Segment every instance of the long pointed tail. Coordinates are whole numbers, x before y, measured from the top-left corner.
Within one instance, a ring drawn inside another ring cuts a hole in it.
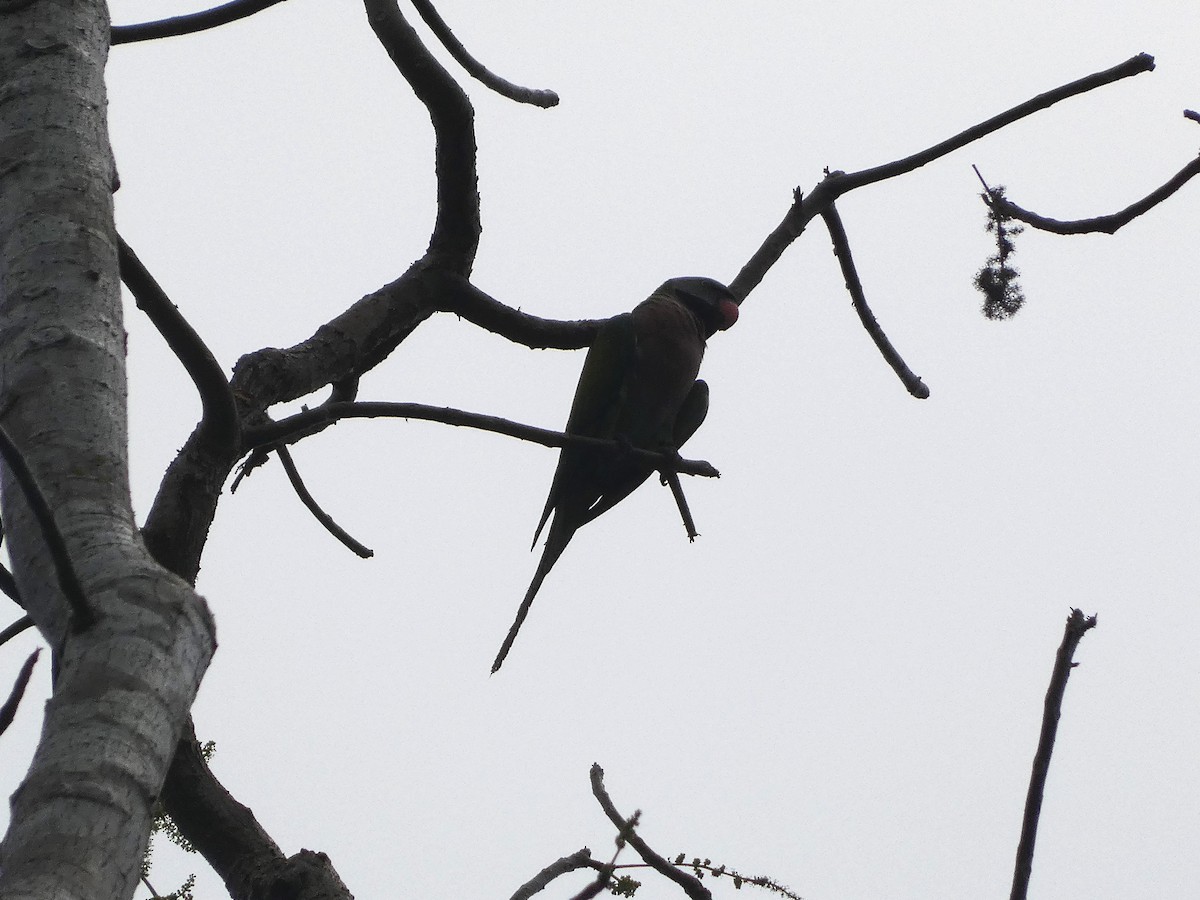
[[[514,620],[491,667],[491,674],[495,674],[500,669],[508,654],[539,590],[546,576],[559,558],[574,532],[574,528],[565,535],[556,530],[556,521],[551,526],[543,554]]]

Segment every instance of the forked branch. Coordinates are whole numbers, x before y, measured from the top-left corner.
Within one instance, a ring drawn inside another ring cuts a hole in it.
[[[626,836],[629,844],[649,866],[666,878],[678,884],[691,900],[712,900],[712,894],[695,875],[682,871],[655,851],[635,832],[629,830]],[[603,781],[604,773],[599,764],[593,764],[590,771],[590,777],[593,794],[612,824],[619,829],[625,830],[627,821],[617,810],[606,790]]]

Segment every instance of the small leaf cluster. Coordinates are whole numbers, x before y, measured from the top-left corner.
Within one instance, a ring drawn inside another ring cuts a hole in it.
[[[1004,320],[1014,315],[1022,308],[1026,299],[1017,281],[1019,271],[1011,265],[1010,259],[1015,252],[1014,237],[1025,229],[1021,224],[1013,224],[1013,217],[1006,207],[1004,185],[989,189],[982,195],[988,210],[988,218],[984,230],[995,235],[997,251],[976,274],[974,281],[975,287],[984,295],[983,312],[986,317],[993,320]]]
[[[628,876],[623,875],[612,881],[608,886],[611,893],[616,896],[623,897],[633,897],[639,887],[640,888],[642,883]]]

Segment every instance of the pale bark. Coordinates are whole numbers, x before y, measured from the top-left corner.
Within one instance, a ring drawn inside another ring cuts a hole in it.
[[[3,518],[14,575],[29,613],[55,651],[56,680],[37,751],[27,776],[13,797],[11,826],[0,848],[0,897],[129,897],[134,890],[153,808],[197,688],[215,646],[212,621],[205,606],[188,585],[153,562],[142,543],[131,511],[127,461],[125,353],[111,194],[115,178],[107,134],[104,71],[108,45],[108,12],[100,0],[37,0],[21,9],[0,10],[0,421],[25,457],[53,510],[97,623],[84,631],[74,630],[44,539],[7,470],[3,482]]]

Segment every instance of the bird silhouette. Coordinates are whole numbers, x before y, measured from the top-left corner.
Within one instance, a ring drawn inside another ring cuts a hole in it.
[[[739,315],[735,296],[726,286],[708,277],[672,277],[633,310],[610,319],[600,329],[586,357],[564,432],[617,441],[619,448],[564,445],[534,538],[534,547],[545,525],[550,522],[543,554],[514,621],[492,665],[492,674],[500,669],[545,578],[578,529],[616,505],[647,479],[655,468],[628,451],[633,447],[662,452],[677,451],[697,429],[707,415],[709,392],[705,382],[696,380],[708,337],[733,325]]]

